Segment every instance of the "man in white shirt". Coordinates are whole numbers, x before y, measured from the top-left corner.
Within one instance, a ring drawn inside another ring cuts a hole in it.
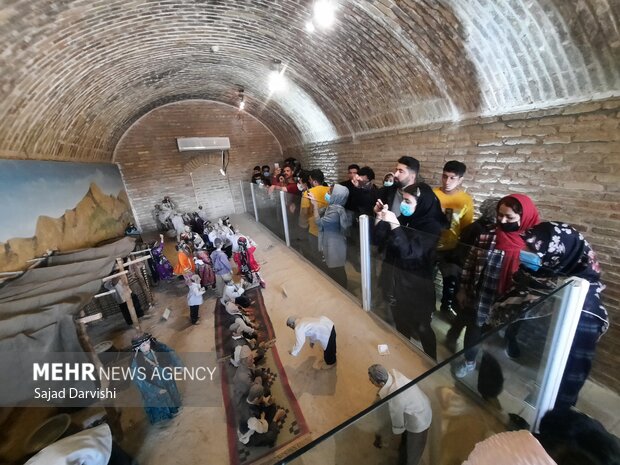
[[[309,338],[311,347],[313,347],[315,342],[319,342],[324,352],[324,363],[317,367],[320,369],[328,369],[336,366],[336,333],[334,324],[329,318],[322,316],[315,318],[311,317],[305,318],[299,318],[291,315],[287,320],[287,326],[295,331],[296,343],[292,350],[288,352],[295,357],[299,354],[305,343],[306,338]]]
[[[402,438],[399,450],[399,465],[418,465],[425,447],[429,428],[432,420],[432,411],[429,399],[416,384],[388,401],[393,433],[400,434]],[[412,381],[393,368],[389,373],[382,365],[376,364],[369,367],[368,372],[370,382],[379,389],[378,396],[382,399],[403,387]]]

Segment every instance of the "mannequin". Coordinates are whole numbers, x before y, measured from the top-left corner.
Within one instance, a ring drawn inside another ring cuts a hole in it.
[[[163,369],[167,367],[181,367],[182,363],[174,351],[164,344],[159,342],[148,332],[131,340],[134,357],[131,364],[132,369],[143,371],[146,376],[135,376],[133,380],[136,384],[143,398],[145,411],[151,424],[155,424],[162,421],[167,420],[177,415],[181,407],[181,397],[174,380],[164,374]]]

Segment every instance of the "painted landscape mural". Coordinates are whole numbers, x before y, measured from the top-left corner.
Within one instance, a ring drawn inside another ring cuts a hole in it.
[[[128,223],[133,221],[130,204],[117,166],[110,164],[71,163],[55,162],[0,160],[0,271],[17,271],[28,267],[27,260],[43,255],[48,250],[68,251],[92,246],[102,241],[122,235]]]

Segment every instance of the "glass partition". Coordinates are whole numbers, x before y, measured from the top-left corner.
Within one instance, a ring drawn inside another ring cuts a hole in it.
[[[359,245],[359,229],[357,225],[357,221],[352,211],[330,207],[324,198],[317,199],[317,216],[315,216],[315,207],[305,194],[285,194],[284,196],[287,209],[287,221],[290,240],[290,246],[341,287],[357,297],[361,303],[361,279],[359,265],[360,258]]]
[[[269,187],[256,185],[254,187],[254,193],[256,208],[258,215],[258,221],[279,237],[280,239],[285,240],[283,221],[280,198],[279,191],[277,190],[270,191]]]
[[[252,189],[258,189],[260,185],[241,181],[240,180],[239,186],[242,202],[244,208],[244,212],[254,217],[254,208],[252,194]]]
[[[446,281],[452,286],[450,311],[448,315],[442,311],[442,279],[436,280],[437,270],[437,256],[435,248],[439,238],[435,235],[402,226],[394,228],[386,222],[376,222],[374,217],[368,219],[371,240],[370,251],[370,288],[372,299],[370,305],[370,311],[387,324],[393,327],[407,339],[435,359],[441,361],[448,357],[464,344],[464,329],[472,324],[474,317],[466,309],[474,305],[471,301],[464,311],[459,308],[456,289],[461,279],[462,268],[467,260],[471,269],[484,269],[488,252],[466,244],[458,244],[451,260],[449,271],[453,277],[451,281]],[[472,295],[471,289],[467,289],[468,295]]]
[[[503,337],[514,325],[505,324],[487,332],[478,343],[468,351],[467,358],[474,352],[475,367],[463,375],[458,370],[466,360],[466,353],[461,351],[415,380],[410,381],[405,374],[390,369],[388,357],[382,368],[369,369],[369,382],[376,387],[378,395],[376,402],[367,409],[278,463],[283,464],[295,464],[354,463],[359,464],[397,463],[400,454],[406,454],[413,464],[415,455],[421,457],[424,464],[459,464],[466,460],[476,444],[493,434],[514,429],[533,429],[539,415],[551,407],[542,403],[543,393],[554,388],[549,376],[550,364],[556,354],[554,347],[571,285],[563,285],[550,295],[542,296],[525,311],[517,315],[520,326],[518,332],[522,355],[517,359],[510,359],[504,351]]]
[[[470,299],[484,277],[487,262],[495,254],[462,242],[449,252],[436,252],[438,236],[403,226],[394,228],[384,221],[376,222],[374,217],[361,218],[350,211],[333,209],[326,214],[328,204],[322,199],[317,199],[318,219],[314,214],[313,203],[303,194],[291,194],[258,186],[253,187],[254,199],[247,204],[255,205],[259,221],[284,241],[288,231],[289,245],[341,287],[357,298],[365,309],[401,334],[411,345],[437,361],[445,360],[458,349],[471,345],[477,334],[477,316],[471,309],[478,305]],[[360,272],[365,258],[361,253],[361,245],[367,236],[368,244],[368,278]],[[471,275],[479,274],[463,282],[462,271],[465,266]],[[339,211],[344,216],[343,221],[351,224],[348,228],[341,228]],[[363,293],[371,296],[367,303],[363,302]],[[466,298],[458,299],[459,286]]]

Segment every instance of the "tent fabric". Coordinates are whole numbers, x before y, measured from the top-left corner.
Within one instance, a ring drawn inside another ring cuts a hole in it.
[[[135,238],[128,237],[124,237],[114,242],[97,247],[71,252],[55,254],[49,257],[47,261],[49,266],[55,266],[65,264],[72,264],[84,261],[91,261],[100,258],[115,257],[124,257],[134,250],[135,244]]]
[[[110,274],[114,266],[116,258],[127,256],[134,248],[135,240],[130,238],[123,238],[117,242],[101,247],[113,254],[106,257],[101,257],[101,251],[94,250],[93,252],[81,251],[74,254],[65,254],[64,257],[73,256],[80,261],[32,269],[25,272],[19,277],[5,283],[0,289],[0,320],[6,319],[7,315],[14,315],[36,311],[43,307],[47,307],[58,302],[64,302],[80,294],[94,294],[99,290],[102,278]],[[80,298],[76,303],[76,307],[84,303]],[[93,258],[89,260],[85,260],[86,255]]]
[[[115,262],[107,258],[100,258],[92,261],[33,269],[26,272],[0,289],[0,305],[17,300],[73,288],[93,280],[93,276],[97,279],[110,273]]]
[[[33,360],[42,363],[48,361],[56,361],[54,353],[63,353],[62,360],[66,362],[77,363],[85,363],[91,361],[80,345],[72,315],[62,315],[55,321],[32,332],[18,334],[15,336],[0,340],[0,373],[10,373],[10,376],[3,376],[3,381],[0,387],[0,404],[6,406],[14,406],[23,402],[33,401],[33,397],[36,387],[40,387],[40,382],[34,381],[32,367]],[[71,386],[87,389],[94,389],[96,385],[92,381],[84,383],[75,383]]]
[[[11,362],[17,362],[25,357],[31,357],[33,353],[38,354],[43,358],[46,354],[58,352],[72,353],[86,361],[87,357],[80,346],[73,319],[74,315],[89,302],[101,288],[103,278],[112,272],[117,257],[125,257],[134,249],[135,239],[124,238],[111,244],[49,258],[44,266],[26,271],[17,278],[5,282],[0,288],[0,365],[6,365],[6,369],[10,370]],[[7,405],[31,399],[34,388],[31,371],[19,372],[12,370],[13,376],[8,377],[10,381],[4,381],[2,404]]]

